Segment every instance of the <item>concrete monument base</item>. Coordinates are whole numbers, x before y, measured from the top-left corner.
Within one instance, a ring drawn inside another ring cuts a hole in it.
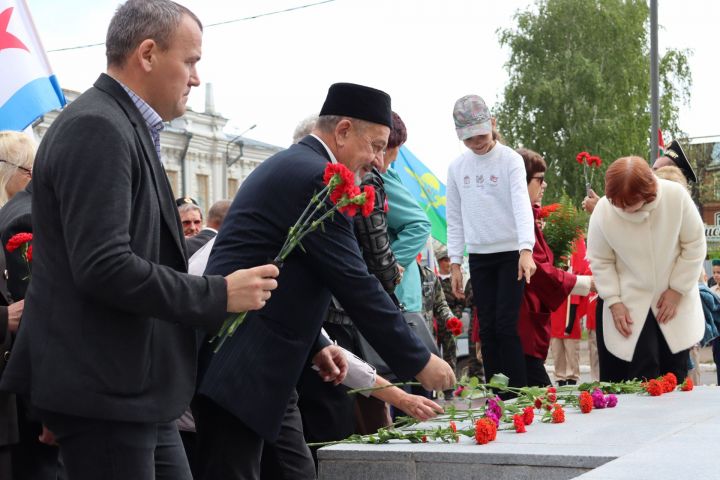
[[[618,406],[612,409],[593,410],[590,414],[581,414],[577,408],[567,408],[565,424],[543,424],[536,419],[523,435],[508,431],[498,432],[497,440],[485,445],[476,445],[472,439],[463,436],[458,444],[435,442],[417,444],[394,442],[382,445],[346,444],[322,448],[319,452],[319,480],[423,480],[427,479],[478,480],[484,479],[551,480],[559,479],[603,480],[720,479],[718,456],[720,452],[720,387],[696,387],[692,392],[673,392],[657,397],[634,395],[620,395]]]

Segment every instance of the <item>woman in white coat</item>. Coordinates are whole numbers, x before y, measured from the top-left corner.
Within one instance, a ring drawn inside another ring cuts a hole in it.
[[[605,345],[613,357],[600,364],[601,381],[619,381],[637,378],[653,378],[671,371],[682,382],[688,371],[688,349],[703,337],[704,324],[697,283],[706,253],[705,235],[702,220],[688,192],[680,184],[656,178],[647,162],[639,157],[624,157],[613,162],[606,172],[605,196],[598,202],[590,221],[587,252],[598,291],[604,302],[601,330]]]

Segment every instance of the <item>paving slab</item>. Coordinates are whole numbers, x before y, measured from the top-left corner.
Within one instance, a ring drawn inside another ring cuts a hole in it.
[[[456,444],[437,442],[418,444],[396,441],[382,445],[346,444],[323,448],[318,451],[320,480],[370,480],[477,479],[532,479],[631,480],[677,478],[720,479],[717,463],[717,452],[720,447],[720,388],[713,386],[696,387],[692,392],[674,392],[658,397],[622,394],[615,409],[594,410],[589,414],[582,414],[575,408],[566,409],[566,422],[562,424],[545,424],[535,421],[524,435],[502,430],[496,440],[486,445],[475,445],[472,439],[464,437]]]

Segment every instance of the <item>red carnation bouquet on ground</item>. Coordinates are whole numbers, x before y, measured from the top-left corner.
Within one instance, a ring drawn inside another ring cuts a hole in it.
[[[27,280],[31,275],[31,270],[30,266],[32,261],[32,245],[33,233],[22,232],[14,235],[9,239],[5,247],[8,252],[11,253],[19,249],[28,269],[28,275],[22,280]]]
[[[301,241],[306,235],[322,227],[324,221],[339,212],[350,216],[354,216],[359,213],[366,217],[372,213],[375,201],[375,191],[373,186],[364,186],[362,192],[355,182],[355,175],[341,163],[328,163],[323,176],[324,188],[317,193],[313,194],[308,204],[294,225],[290,227],[288,234],[280,251],[272,262],[280,268],[285,260],[298,245],[304,251]],[[223,324],[219,332],[209,342],[219,342],[213,351],[217,353],[227,338],[233,335],[237,328],[244,322],[247,311],[234,316],[229,317]]]

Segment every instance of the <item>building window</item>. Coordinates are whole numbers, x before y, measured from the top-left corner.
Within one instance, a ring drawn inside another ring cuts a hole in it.
[[[227,194],[228,198],[232,199],[235,195],[236,194],[239,187],[239,180],[235,178],[228,178],[227,190]]]
[[[200,174],[196,174],[197,192],[197,200],[204,212],[208,212],[207,211],[210,205],[209,179],[209,175]]]
[[[165,170],[173,193],[174,198],[178,198],[180,195],[179,172],[176,170]]]

